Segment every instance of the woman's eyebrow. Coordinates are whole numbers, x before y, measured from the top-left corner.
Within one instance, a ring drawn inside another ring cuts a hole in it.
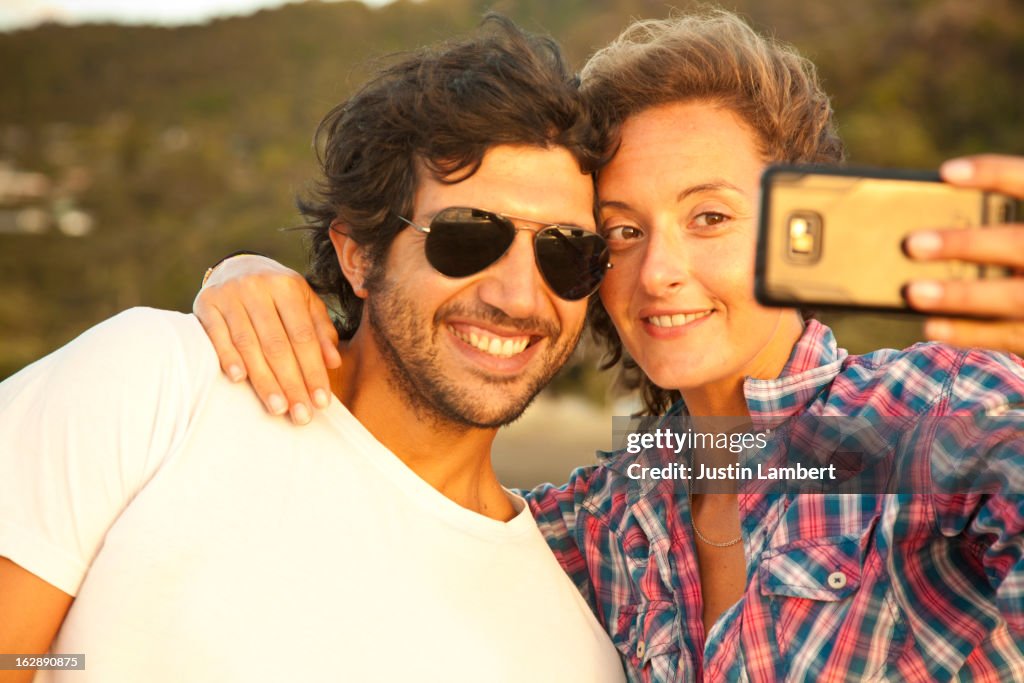
[[[705,192],[724,190],[728,190],[742,194],[742,190],[733,184],[723,180],[716,180],[687,187],[680,191],[675,200],[678,202],[694,194]]]
[[[675,201],[679,202],[692,195],[704,192],[709,192],[725,190],[741,194],[744,193],[739,187],[725,180],[715,180],[687,187],[681,190],[677,196]],[[633,207],[627,202],[619,200],[598,200],[598,209],[613,208],[624,210],[629,210]]]
[[[625,210],[629,210],[633,207],[626,202],[615,200],[598,200],[598,208],[615,208]]]

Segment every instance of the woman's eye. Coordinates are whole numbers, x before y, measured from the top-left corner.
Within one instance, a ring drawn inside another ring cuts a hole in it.
[[[729,220],[729,216],[718,212],[708,211],[698,215],[694,221],[697,226],[707,227],[716,226]]]
[[[623,241],[636,240],[643,237],[643,233],[638,227],[627,225],[615,226],[606,229],[604,235],[607,240],[612,241]]]

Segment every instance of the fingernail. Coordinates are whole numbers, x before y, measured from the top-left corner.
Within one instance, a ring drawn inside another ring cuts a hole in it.
[[[292,408],[292,417],[294,422],[299,425],[304,425],[310,423],[311,417],[308,409],[303,403],[297,403]]]
[[[938,303],[943,295],[943,286],[936,282],[924,281],[911,283],[908,287],[908,294],[916,304],[928,305]]]
[[[930,339],[941,341],[951,338],[953,334],[953,327],[948,321],[942,320],[931,320],[925,323],[924,332],[925,336]]]
[[[277,415],[283,414],[287,409],[287,403],[281,395],[277,394],[271,394],[268,398],[267,402],[272,414]]]
[[[971,162],[964,160],[952,160],[942,164],[940,171],[944,179],[957,182],[967,182],[973,179],[974,175],[974,167]]]
[[[906,249],[911,256],[918,257],[926,257],[934,255],[939,252],[942,245],[942,239],[938,233],[931,231],[924,231],[911,234],[906,238],[905,243]]]
[[[231,365],[228,369],[229,378],[234,382],[238,382],[244,379],[245,375],[244,371],[240,366],[236,365]]]
[[[327,407],[329,403],[328,394],[322,389],[316,389],[313,394],[313,399],[314,403],[318,408],[322,409]]]

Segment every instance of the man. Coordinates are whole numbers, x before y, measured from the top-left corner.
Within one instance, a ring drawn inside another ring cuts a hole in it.
[[[140,309],[113,318],[0,384],[0,653],[84,653],[85,672],[42,672],[36,680],[156,681],[217,680],[618,681],[623,675],[615,649],[546,546],[524,502],[499,486],[488,457],[497,427],[516,418],[572,351],[582,328],[587,296],[597,288],[608,259],[594,230],[588,123],[556,46],[494,18],[471,39],[414,53],[382,71],[322,122],[324,182],[303,208],[312,228],[311,257],[316,281],[335,296],[342,314],[342,368],[330,378],[335,398],[313,425],[300,433],[266,414],[245,388],[223,379],[203,330],[192,316]],[[0,681],[28,680],[29,671],[5,671]]]

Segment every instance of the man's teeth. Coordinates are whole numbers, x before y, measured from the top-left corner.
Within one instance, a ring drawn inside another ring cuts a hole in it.
[[[704,311],[694,313],[653,316],[647,319],[654,326],[663,328],[674,327],[678,327],[709,315],[713,311],[709,309]]]
[[[529,337],[504,338],[493,337],[475,332],[471,332],[467,335],[449,325],[449,330],[460,339],[475,348],[488,354],[500,357],[509,357],[522,352],[527,346],[529,342]]]

